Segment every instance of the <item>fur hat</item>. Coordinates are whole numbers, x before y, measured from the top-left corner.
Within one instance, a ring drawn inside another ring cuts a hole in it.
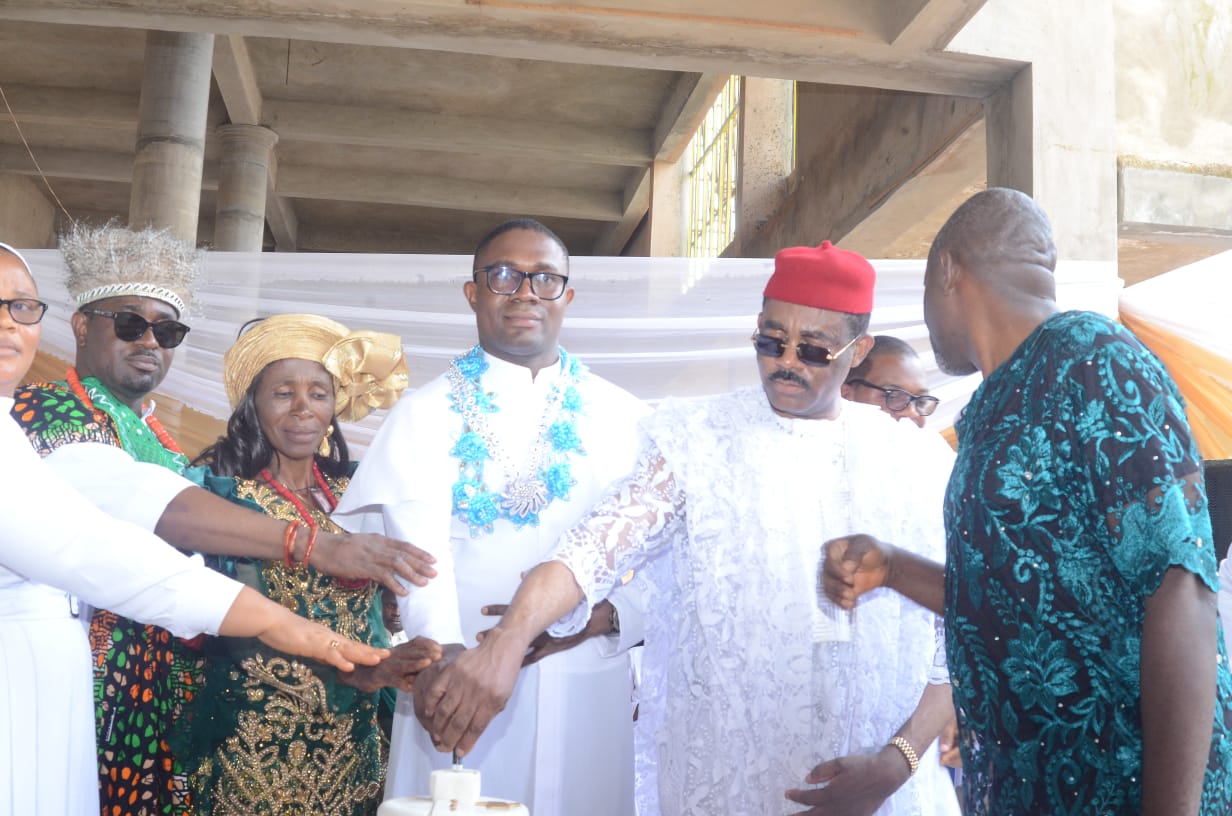
[[[148,228],[136,232],[112,222],[100,227],[76,226],[60,239],[60,251],[68,271],[66,283],[69,294],[78,308],[106,298],[128,296],[148,297],[164,301],[183,316],[191,302],[193,287],[203,253],[173,236],[169,230]]]

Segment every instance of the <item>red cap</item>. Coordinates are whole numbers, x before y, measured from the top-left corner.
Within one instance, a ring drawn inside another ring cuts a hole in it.
[[[764,298],[817,308],[856,314],[871,314],[875,281],[875,272],[871,264],[862,256],[857,253],[837,248],[825,240],[819,247],[788,247],[775,254],[775,270],[764,290]]]

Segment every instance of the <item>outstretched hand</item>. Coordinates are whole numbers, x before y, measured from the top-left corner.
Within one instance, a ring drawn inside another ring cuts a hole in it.
[[[398,595],[406,595],[407,591],[401,581],[423,587],[437,574],[432,565],[436,559],[428,553],[413,545],[378,534],[338,534],[321,532],[312,555],[312,566],[321,572],[341,579],[364,581],[373,580],[388,588]]]
[[[374,666],[357,666],[354,671],[340,673],[339,680],[364,692],[372,693],[387,686],[411,693],[414,681],[419,673],[440,659],[442,655],[441,646],[432,639],[417,637],[410,641],[390,648],[390,656]]]
[[[858,597],[871,590],[889,584],[893,547],[869,535],[856,534],[827,541],[822,545],[824,558],[819,578],[822,590],[829,599],[843,609],[854,609]]]
[[[814,785],[825,783],[824,787],[805,790],[794,789],[786,792],[786,799],[809,807],[794,816],[870,816],[910,777],[909,769],[901,754],[894,747],[888,747],[875,754],[846,756],[827,761],[815,767],[804,780],[805,784]]]
[[[390,655],[389,650],[375,648],[347,638],[318,623],[303,618],[285,609],[286,615],[279,615],[276,621],[257,633],[257,637],[267,645],[281,652],[308,657],[333,666],[344,672],[354,671],[356,665],[373,666]]]

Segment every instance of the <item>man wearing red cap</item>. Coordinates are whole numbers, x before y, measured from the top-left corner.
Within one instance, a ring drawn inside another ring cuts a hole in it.
[[[458,657],[426,693],[428,714],[438,746],[466,751],[505,702],[529,643],[545,628],[559,636],[582,629],[593,607],[632,569],[648,582],[642,713],[635,729],[638,814],[781,814],[797,802],[820,814],[958,814],[956,798],[930,746],[952,711],[947,673],[939,661],[934,615],[888,591],[849,617],[819,594],[817,580],[822,543],[845,530],[873,531],[935,561],[944,556],[940,506],[953,455],[940,438],[894,420],[874,406],[848,402],[839,395],[848,370],[867,353],[875,273],[866,259],[828,244],[780,251],[753,338],[763,386],[698,400],[668,400],[642,424],[643,446],[636,470],[563,537],[555,555],[529,573],[505,616],[476,649]],[[888,463],[914,476],[911,490],[890,489],[886,477]]]

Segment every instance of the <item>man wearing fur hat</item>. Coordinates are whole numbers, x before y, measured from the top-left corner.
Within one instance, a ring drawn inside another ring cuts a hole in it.
[[[623,574],[635,568],[648,582],[644,684],[636,740],[638,814],[780,814],[797,802],[811,814],[957,814],[956,797],[930,746],[952,713],[948,676],[939,661],[935,615],[888,592],[862,605],[854,619],[820,596],[817,579],[822,543],[847,531],[874,530],[929,559],[940,560],[945,552],[940,505],[953,454],[940,438],[894,420],[874,406],[844,401],[839,394],[849,369],[867,354],[875,272],[864,258],[826,243],[778,252],[752,339],[763,386],[703,399],[666,401],[642,425],[643,445],[636,470],[561,538],[555,555],[528,573],[505,616],[477,648],[458,656],[427,691],[427,707],[439,745],[465,752],[505,702],[527,645],[544,629],[561,636],[578,630]],[[887,463],[912,476],[911,490],[886,484]]]
[[[113,475],[133,460],[160,465],[178,474],[189,464],[187,458],[154,417],[154,404],[146,398],[165,378],[175,350],[190,329],[180,319],[190,300],[199,254],[164,231],[146,230],[135,232],[116,225],[76,229],[61,239],[61,250],[68,272],[67,288],[78,309],[71,317],[77,348],[76,363],[61,382],[37,384],[18,391],[12,412],[39,453],[107,511],[128,517],[144,497],[127,492],[126,478]],[[94,655],[101,800],[105,814],[180,814],[189,806],[186,779],[167,742],[177,712],[195,691],[197,656],[162,628],[145,626],[99,609],[91,618],[90,637]],[[309,530],[289,531],[286,524],[234,505],[186,485],[166,509],[147,507],[148,514],[157,510],[157,534],[184,550],[267,559],[281,558],[287,543],[301,562],[308,547]],[[415,582],[423,552],[378,536],[320,534],[312,560],[317,570],[347,578],[373,578],[401,591],[395,573]]]

